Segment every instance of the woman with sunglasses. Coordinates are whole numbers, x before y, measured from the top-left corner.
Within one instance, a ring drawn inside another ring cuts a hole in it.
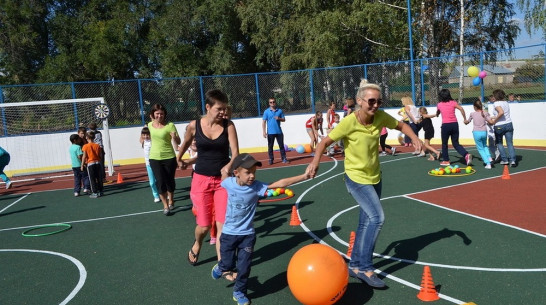
[[[415,148],[420,150],[422,144],[409,125],[397,120],[379,108],[382,102],[381,95],[381,89],[378,85],[362,80],[356,96],[356,101],[360,108],[342,120],[317,146],[315,156],[307,168],[307,172],[312,178],[317,175],[321,156],[325,149],[335,141],[342,140],[345,148],[345,158],[344,162],[345,172],[344,179],[348,190],[359,206],[359,219],[349,266],[349,274],[375,288],[382,288],[386,284],[375,274],[372,257],[376,241],[384,221],[384,213],[380,202],[381,190],[381,174],[379,162],[379,139],[382,127],[399,130],[410,137]]]

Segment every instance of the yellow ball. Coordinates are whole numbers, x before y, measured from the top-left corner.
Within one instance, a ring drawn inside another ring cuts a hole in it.
[[[470,66],[467,71],[469,76],[472,77],[476,77],[478,76],[480,71],[479,70],[476,66]]]

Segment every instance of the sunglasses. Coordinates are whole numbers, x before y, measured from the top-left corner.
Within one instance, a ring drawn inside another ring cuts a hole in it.
[[[368,103],[369,106],[372,107],[375,105],[377,105],[379,108],[383,102],[383,100],[381,99],[372,99],[374,98],[366,100],[362,99],[362,100]]]
[[[269,104],[276,104],[276,102],[269,102]]]

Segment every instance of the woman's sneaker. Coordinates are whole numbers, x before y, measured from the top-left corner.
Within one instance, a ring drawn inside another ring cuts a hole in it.
[[[467,155],[465,157],[466,162],[467,166],[471,165],[472,163],[472,155],[469,153],[467,153]]]
[[[245,294],[239,291],[235,291],[234,293],[233,291],[233,299],[235,302],[236,300],[238,305],[249,305],[250,303],[250,301]]]
[[[440,164],[440,166],[449,166],[450,164],[450,162],[448,161],[442,161]]]

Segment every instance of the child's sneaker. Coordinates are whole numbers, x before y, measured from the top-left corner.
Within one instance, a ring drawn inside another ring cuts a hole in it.
[[[394,146],[391,150],[391,155],[393,155],[394,156],[396,152],[396,148]]]
[[[236,300],[238,305],[249,305],[250,303],[250,301],[245,294],[239,291],[235,291],[234,293],[233,291],[233,299],[235,302]]]
[[[74,196],[77,197],[81,194],[78,192],[74,192]]]
[[[154,198],[154,202],[157,203],[161,201],[161,199],[159,198]]]
[[[96,193],[92,193],[89,197],[90,198],[97,198],[100,196]]]
[[[465,155],[466,165],[468,166],[472,164],[472,155],[469,153],[467,153],[466,157]]]
[[[88,189],[84,189],[83,192],[85,194],[89,194],[90,192],[90,190]]]
[[[385,156],[388,154],[384,151],[383,150],[380,154],[379,152],[379,156]]]
[[[211,277],[216,280],[220,278],[221,278],[222,274],[218,266],[218,264],[215,264],[212,269],[211,272]]]
[[[486,164],[485,167],[485,169],[491,169],[491,167],[492,169],[491,164]]]
[[[450,164],[450,162],[448,161],[442,161],[441,163],[440,161],[440,166],[449,166]]]
[[[215,237],[211,237],[210,240],[210,245],[215,245],[217,240],[217,238]]]
[[[5,189],[6,187],[6,189],[10,189],[12,187],[12,183],[13,182],[9,181],[7,182],[6,183]]]

